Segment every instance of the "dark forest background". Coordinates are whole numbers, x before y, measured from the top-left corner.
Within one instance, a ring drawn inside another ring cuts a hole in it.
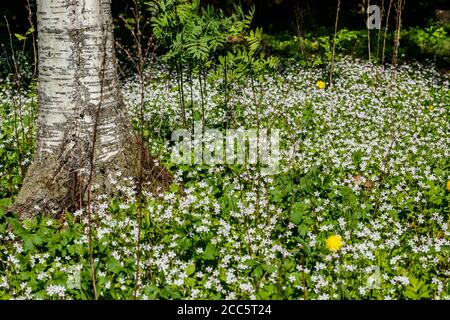
[[[211,4],[229,12],[233,9],[233,4],[240,4],[247,9],[255,5],[255,16],[254,25],[263,27],[265,32],[272,33],[287,31],[295,31],[296,20],[299,14],[303,16],[303,26],[305,30],[318,32],[321,28],[333,28],[337,0],[244,0],[240,1],[228,0],[202,0],[203,5]],[[425,26],[432,20],[436,18],[436,10],[450,10],[450,1],[446,0],[416,1],[411,0],[406,3],[404,14],[404,26]],[[27,28],[27,19],[26,0],[5,1],[0,4],[0,10],[3,20],[0,24],[2,31],[2,38],[6,33],[4,17],[5,15],[10,21],[11,26],[19,30]],[[365,17],[362,8],[368,3],[363,0],[343,0],[341,6],[340,24],[349,28],[364,28]],[[134,0],[112,0],[113,12],[116,16],[121,13],[126,12],[132,4]],[[375,1],[369,3],[381,6],[381,0]],[[34,1],[30,1],[32,6]]]
[[[337,0],[243,0],[239,1],[227,0],[203,0],[202,5],[212,5],[221,9],[226,13],[232,13],[234,5],[241,5],[245,11],[255,6],[255,13],[252,27],[262,27],[263,31],[268,37],[268,45],[273,53],[288,56],[293,56],[293,42],[289,42],[295,36],[313,39],[319,36],[328,36],[333,33],[336,13]],[[440,65],[446,68],[450,67],[450,53],[447,49],[450,43],[448,36],[450,32],[450,1],[446,0],[416,1],[407,0],[402,17],[402,30],[413,30],[402,37],[402,56],[409,60],[417,60],[432,59]],[[27,0],[17,0],[15,1],[5,1],[0,4],[0,43],[9,47],[9,35],[4,18],[8,19],[12,33],[24,34],[29,28],[27,5]],[[362,32],[367,29],[365,25],[366,15],[363,10],[367,7],[367,0],[342,0],[338,23],[339,29],[358,30]],[[129,13],[134,0],[112,0],[113,14],[117,22],[116,27],[116,38],[125,43],[130,35],[118,19],[119,15]],[[389,0],[372,0],[369,4],[388,7]],[[391,14],[389,24],[391,33],[395,27],[395,14]],[[363,34],[360,34],[359,54],[363,51],[365,47]],[[34,0],[29,0],[34,12],[35,9]],[[358,55],[358,47],[349,54]],[[436,31],[437,24],[443,28]],[[147,10],[142,10],[145,15]],[[13,37],[13,41],[18,40]]]
[[[322,28],[333,28],[337,0],[244,0],[240,1],[228,0],[202,0],[203,5],[211,4],[229,12],[233,9],[233,4],[240,4],[247,9],[255,5],[255,26],[261,26],[268,33],[276,33],[286,31],[295,31],[298,14],[303,16],[303,28],[308,31],[318,32]],[[450,10],[450,1],[446,0],[416,1],[411,0],[406,3],[404,14],[404,26],[425,26],[432,20],[436,18],[436,10]],[[2,39],[6,33],[4,17],[5,15],[10,21],[11,26],[19,30],[27,28],[27,0],[18,0],[16,1],[5,1],[0,4],[1,20]],[[340,25],[353,29],[364,28],[365,16],[362,8],[368,3],[363,0],[343,0],[341,6]],[[132,4],[134,0],[112,0],[113,12],[116,16],[127,11]],[[375,1],[369,3],[381,6],[381,0]],[[34,1],[31,1],[32,6]]]

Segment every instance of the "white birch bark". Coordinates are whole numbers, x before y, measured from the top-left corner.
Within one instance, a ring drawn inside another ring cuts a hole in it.
[[[40,99],[39,128],[37,150],[38,157],[45,157],[49,154],[60,152],[68,136],[72,134],[85,141],[89,141],[94,125],[96,108],[100,108],[100,116],[98,120],[98,150],[97,155],[102,161],[120,152],[119,137],[116,126],[122,105],[116,73],[110,4],[110,0],[37,0],[39,63],[39,91]],[[69,127],[74,132],[66,132]]]
[[[91,169],[91,156],[94,149],[95,170],[92,183],[101,185],[100,190],[109,191],[108,175],[121,171],[122,175],[132,176],[136,177],[136,167],[145,162],[146,167],[153,170],[150,156],[141,162],[138,139],[132,132],[122,99],[117,75],[110,0],[37,0],[37,7],[39,70],[38,86],[40,107],[39,111],[36,155],[17,198],[11,210],[18,212],[20,216],[27,217],[40,213],[52,212],[57,215],[68,209],[73,209],[75,203],[82,203],[86,196],[86,191]],[[170,179],[170,175],[160,171],[158,179]],[[97,137],[94,142],[94,129]]]

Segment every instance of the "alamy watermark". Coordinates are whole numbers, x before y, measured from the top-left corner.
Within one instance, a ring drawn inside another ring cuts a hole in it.
[[[259,165],[260,171],[262,175],[272,175],[279,172],[280,150],[280,135],[278,129],[271,129],[270,132],[267,128],[253,129],[246,129],[242,128],[232,129],[227,129],[224,133],[218,129],[208,128],[204,127],[201,121],[194,121],[194,131],[186,129],[175,130],[172,134],[171,139],[174,144],[171,156],[172,161],[177,164],[203,164],[212,165],[229,164],[252,165]]]
[[[367,9],[367,14],[368,16],[366,24],[368,29],[381,29],[381,11],[379,6],[375,5],[369,5]]]

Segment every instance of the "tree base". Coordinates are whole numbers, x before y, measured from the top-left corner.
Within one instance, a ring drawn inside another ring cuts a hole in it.
[[[86,206],[89,200],[88,189],[95,187],[95,194],[104,194],[113,196],[117,191],[117,186],[113,180],[120,182],[117,177],[129,177],[135,182],[136,187],[155,192],[162,192],[167,190],[173,180],[172,176],[164,167],[160,167],[157,161],[149,155],[147,148],[142,148],[139,139],[134,135],[127,140],[128,142],[120,152],[105,162],[96,163],[91,176],[86,155],[78,148],[72,146],[70,152],[61,152],[59,156],[48,156],[42,159],[36,158],[28,170],[24,183],[13,205],[7,211],[14,212],[23,220],[41,214],[49,215],[57,218],[69,211],[75,211]]]

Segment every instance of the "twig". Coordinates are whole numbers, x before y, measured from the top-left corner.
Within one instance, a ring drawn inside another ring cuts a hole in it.
[[[332,59],[330,67],[329,76],[329,86],[332,87],[333,83],[333,77],[335,58],[336,36],[338,25],[339,14],[341,2],[342,1],[338,0],[337,3],[336,15],[335,22],[335,26],[333,39],[332,52]]]
[[[382,64],[384,64],[385,58],[385,52],[387,35],[389,23],[389,21],[392,5],[393,0],[390,0],[388,8],[388,12],[387,12],[385,28],[383,43],[382,54],[382,61],[381,59]]]
[[[96,280],[93,256],[92,237],[92,208],[91,204],[92,200],[92,185],[93,175],[95,163],[95,149],[97,138],[99,119],[101,108],[103,100],[104,86],[106,63],[107,54],[106,53],[106,47],[107,37],[105,25],[103,23],[102,27],[103,39],[103,55],[100,73],[101,77],[100,86],[100,100],[95,111],[94,122],[93,134],[92,139],[92,147],[89,160],[89,164],[90,168],[88,181],[87,185],[87,189],[88,195],[87,194],[88,217],[88,227],[89,249],[89,259],[90,263],[91,277],[93,285],[94,297],[96,301],[98,299],[98,295],[96,285]]]
[[[368,54],[369,62],[371,62],[371,42],[370,33],[370,29],[368,26],[367,30],[368,46]],[[370,4],[370,0],[368,0],[367,7],[367,20],[369,17],[369,12]]]

